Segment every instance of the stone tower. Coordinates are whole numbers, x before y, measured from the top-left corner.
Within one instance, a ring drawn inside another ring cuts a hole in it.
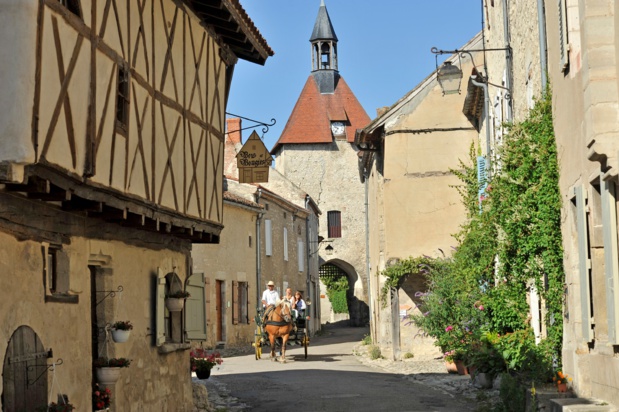
[[[322,213],[320,220],[320,237],[324,239],[318,249],[322,273],[346,274],[350,285],[347,300],[351,324],[360,326],[368,323],[368,273],[365,254],[366,242],[364,186],[360,184],[356,166],[358,162],[357,149],[353,146],[355,131],[369,125],[370,119],[338,70],[338,40],[323,0],[322,0],[310,40],[311,46],[311,72],[283,131],[271,152],[275,159],[275,168],[315,199]],[[326,299],[321,299],[323,322],[337,320],[342,317],[328,318],[331,306],[325,307]]]

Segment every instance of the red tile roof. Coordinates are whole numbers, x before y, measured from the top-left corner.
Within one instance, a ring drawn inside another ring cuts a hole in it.
[[[348,142],[353,143],[356,129],[361,129],[368,125],[371,120],[343,78],[339,78],[334,94],[320,94],[318,87],[312,75],[310,75],[279,139],[271,150],[271,154],[275,155],[282,144],[302,144],[331,143],[333,139],[330,127],[331,118],[337,118],[346,116],[346,137]]]

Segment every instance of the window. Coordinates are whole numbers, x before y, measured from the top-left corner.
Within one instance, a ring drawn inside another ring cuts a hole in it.
[[[607,308],[608,330],[609,343],[615,345],[619,345],[619,289],[618,244],[617,221],[617,204],[616,181],[605,181],[601,178],[601,194],[604,244],[604,249],[606,289]]]
[[[182,314],[193,310],[197,304],[192,301],[188,307],[186,301],[183,309],[179,311],[169,310],[166,304],[166,297],[168,294],[183,290],[183,283],[179,277],[175,272],[171,272],[164,275],[162,270],[158,267],[158,272],[156,290],[156,329],[155,342],[160,352],[166,353],[174,350],[185,349],[189,347],[189,343],[183,343]],[[196,291],[199,286],[199,282],[195,281],[193,290]],[[198,299],[199,291],[192,299]],[[189,281],[187,291],[191,290]],[[190,318],[195,314],[191,314]]]
[[[272,256],[272,224],[271,220],[265,220],[265,252],[266,256]]]
[[[284,228],[283,231],[283,236],[284,256],[284,261],[288,261],[289,260],[288,255],[288,233],[287,228]]]
[[[246,282],[241,282],[233,281],[232,284],[233,291],[232,296],[232,322],[235,326],[240,323],[243,324],[249,324],[249,318],[248,283]]]
[[[68,253],[59,245],[51,245],[44,242],[42,246],[45,258],[43,264],[44,268],[45,298],[46,302],[78,303],[79,299],[78,295],[69,295],[70,281],[70,262]]]
[[[61,4],[65,7],[72,13],[81,18],[82,18],[82,14],[81,9],[80,0],[59,0],[60,4]]]
[[[126,131],[128,126],[129,114],[129,84],[128,71],[124,68],[119,66],[118,70],[117,83],[116,117],[116,124],[121,130]]]
[[[297,241],[297,245],[298,265],[298,271],[303,273],[304,269],[304,262],[305,258],[304,247],[304,243],[303,241],[300,237]]]
[[[328,223],[328,238],[341,238],[341,211],[328,211],[327,215]]]

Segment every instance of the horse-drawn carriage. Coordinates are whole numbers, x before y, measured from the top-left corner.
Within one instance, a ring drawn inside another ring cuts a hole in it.
[[[304,357],[307,358],[309,341],[308,318],[305,314],[305,310],[299,311],[296,315],[290,307],[290,303],[284,300],[282,300],[275,305],[271,311],[267,310],[267,316],[265,317],[264,311],[259,311],[255,317],[256,327],[255,339],[253,345],[255,349],[255,360],[261,359],[262,353],[262,347],[268,344],[271,348],[271,359],[275,361],[275,354],[276,348],[279,348],[282,356],[282,361],[285,362],[285,356],[286,348],[289,343],[300,345],[304,347]]]

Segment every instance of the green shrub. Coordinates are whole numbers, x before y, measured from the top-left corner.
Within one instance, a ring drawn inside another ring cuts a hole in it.
[[[374,360],[382,358],[382,356],[380,348],[377,346],[372,345],[369,349],[369,355],[371,360]]]
[[[414,354],[410,352],[406,352],[405,354],[404,352],[403,358],[406,359],[410,359],[414,357]]]
[[[361,342],[363,346],[369,345],[373,342],[372,341],[371,335],[365,335]]]
[[[348,313],[347,293],[349,287],[348,278],[345,276],[321,276],[320,279],[325,285],[327,289],[327,295],[332,306],[334,313]]]

